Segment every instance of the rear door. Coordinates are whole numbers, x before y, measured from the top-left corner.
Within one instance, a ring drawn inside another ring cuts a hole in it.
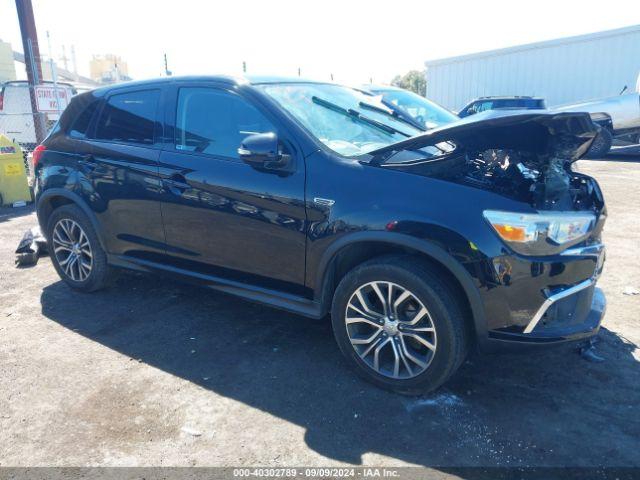
[[[118,89],[107,96],[102,103],[98,117],[92,121],[88,138],[78,142],[77,154],[80,159],[81,169],[90,183],[94,197],[92,206],[104,231],[104,238],[108,253],[158,261],[164,259],[164,235],[160,207],[161,186],[158,174],[158,160],[160,153],[160,139],[162,126],[160,121],[162,90],[159,86],[132,89]]]
[[[297,150],[293,141],[270,114],[247,97],[221,86],[184,83],[176,86],[171,95],[173,103],[168,113],[167,143],[160,159],[160,170],[165,188],[162,209],[169,261],[177,267],[258,286],[297,293],[303,292],[305,260],[305,231],[306,219],[304,199],[305,172],[304,159]],[[247,134],[276,132],[286,152],[292,156],[294,167],[291,171],[260,171],[240,160],[236,151]]]

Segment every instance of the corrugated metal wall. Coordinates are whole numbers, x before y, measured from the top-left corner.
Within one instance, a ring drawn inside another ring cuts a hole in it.
[[[470,101],[480,96],[501,95],[528,95],[545,97],[548,106],[570,103],[596,98],[617,95],[625,84],[633,92],[640,69],[640,26],[511,48],[507,49],[427,62],[427,97],[453,110],[457,111]]]

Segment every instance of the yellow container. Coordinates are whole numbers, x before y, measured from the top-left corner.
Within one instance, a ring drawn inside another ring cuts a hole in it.
[[[6,136],[0,134],[0,205],[11,205],[16,202],[23,201],[27,202],[31,201],[31,197],[22,151],[19,145],[10,141]]]

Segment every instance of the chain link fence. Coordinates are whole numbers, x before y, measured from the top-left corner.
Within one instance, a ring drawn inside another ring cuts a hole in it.
[[[28,157],[33,150],[49,133],[59,118],[61,111],[65,108],[75,91],[70,85],[50,82],[44,82],[34,87],[29,85],[27,81],[9,81],[0,85],[0,133],[19,145],[22,149],[26,167],[30,171]]]

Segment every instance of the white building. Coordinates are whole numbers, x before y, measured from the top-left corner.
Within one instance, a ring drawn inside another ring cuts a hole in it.
[[[552,106],[617,95],[626,84],[630,92],[634,90],[640,69],[640,25],[624,28],[565,38],[425,62],[427,85],[427,97],[453,110],[457,111],[470,101],[480,96],[527,95],[546,98],[548,106]]]

